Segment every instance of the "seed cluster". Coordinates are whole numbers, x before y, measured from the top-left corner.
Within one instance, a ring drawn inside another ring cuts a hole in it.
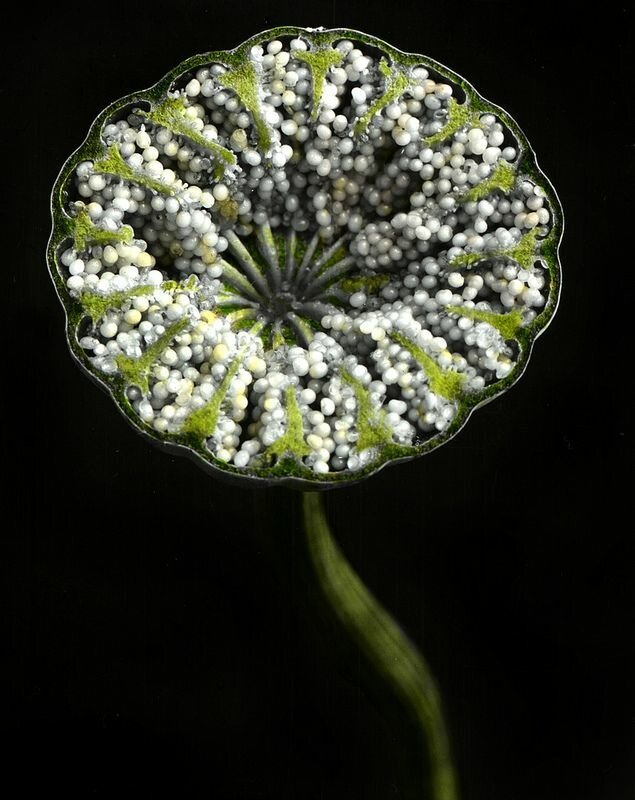
[[[211,457],[248,473],[291,458],[317,475],[358,470],[387,452],[403,454],[449,428],[463,403],[512,373],[521,351],[520,333],[532,324],[549,297],[549,274],[540,251],[553,223],[545,190],[518,171],[522,147],[497,115],[472,106],[452,82],[425,66],[407,67],[361,43],[346,39],[318,45],[308,35],[268,40],[223,63],[209,63],[175,81],[162,102],[140,102],[107,122],[101,130],[102,154],[77,164],[68,188],[66,244],[59,251],[59,266],[70,294],[82,306],[86,320],[77,336],[94,370],[124,383],[128,399],[141,422],[169,439],[203,442]]]

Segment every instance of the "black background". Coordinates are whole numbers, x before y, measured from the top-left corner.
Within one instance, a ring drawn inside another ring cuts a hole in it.
[[[173,3],[83,5],[75,12],[55,8],[23,16],[5,36],[12,49],[3,84],[5,242],[3,271],[17,321],[4,329],[5,429],[9,442],[5,536],[12,550],[8,565],[9,675],[3,717],[9,744],[2,782],[14,785],[6,797],[25,797],[52,791],[67,797],[212,797],[231,800],[304,798],[308,800],[379,800],[402,797],[396,754],[407,746],[351,672],[335,660],[303,606],[302,587],[288,554],[300,545],[299,497],[280,491],[254,493],[217,482],[188,461],[165,455],[134,434],[108,399],[73,365],[63,338],[63,316],[46,271],[44,252],[49,231],[48,194],[62,162],[80,144],[94,116],[113,99],[150,84],[191,53],[227,48],[274,24],[347,26],[378,35],[402,49],[425,53],[464,75],[486,96],[510,111],[526,132],[566,208],[561,309],[535,350],[527,375],[505,397],[479,411],[458,438],[435,453],[326,498],[333,531],[357,571],[428,656],[443,691],[465,800],[625,800],[632,787],[633,656],[631,569],[632,441],[629,436],[632,396],[625,378],[632,372],[632,174],[625,167],[633,139],[627,111],[633,93],[625,77],[630,17],[619,5],[559,18],[541,5],[472,2],[466,8],[438,3],[332,3],[310,13],[291,3]]]

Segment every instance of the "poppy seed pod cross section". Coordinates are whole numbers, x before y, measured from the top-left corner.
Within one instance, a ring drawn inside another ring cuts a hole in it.
[[[65,165],[53,191],[54,228],[49,250],[50,269],[67,312],[69,345],[78,360],[110,393],[136,428],[224,473],[261,482],[280,481],[306,488],[347,484],[368,475],[388,463],[418,456],[445,442],[463,426],[474,408],[511,386],[523,372],[534,340],[555,312],[559,291],[557,249],[562,229],[559,202],[519,127],[503,110],[484,100],[465,80],[425,56],[404,53],[373,37],[355,31],[278,28],[255,36],[234,50],[191,57],[152,88],[114,102],[94,123],[86,141]]]

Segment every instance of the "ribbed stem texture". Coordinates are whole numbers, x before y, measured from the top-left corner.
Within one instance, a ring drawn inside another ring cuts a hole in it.
[[[423,735],[427,752],[422,755],[422,775],[425,761],[429,766],[429,788],[422,796],[437,800],[458,800],[457,782],[451,759],[448,734],[443,718],[439,694],[430,670],[424,658],[406,637],[396,622],[377,601],[356,574],[331,535],[320,493],[305,493],[303,503],[306,540],[311,560],[321,591],[340,623],[384,681],[387,689],[395,693],[415,720]]]

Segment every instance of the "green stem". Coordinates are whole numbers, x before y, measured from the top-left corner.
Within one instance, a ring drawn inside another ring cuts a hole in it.
[[[408,640],[395,621],[378,603],[353,570],[331,535],[320,494],[306,492],[303,497],[305,532],[310,558],[321,590],[340,623],[368,659],[390,689],[394,691],[414,718],[425,739],[430,779],[429,795],[432,800],[458,800],[457,782],[451,760],[448,734],[443,719],[439,694],[433,677],[423,657]]]

